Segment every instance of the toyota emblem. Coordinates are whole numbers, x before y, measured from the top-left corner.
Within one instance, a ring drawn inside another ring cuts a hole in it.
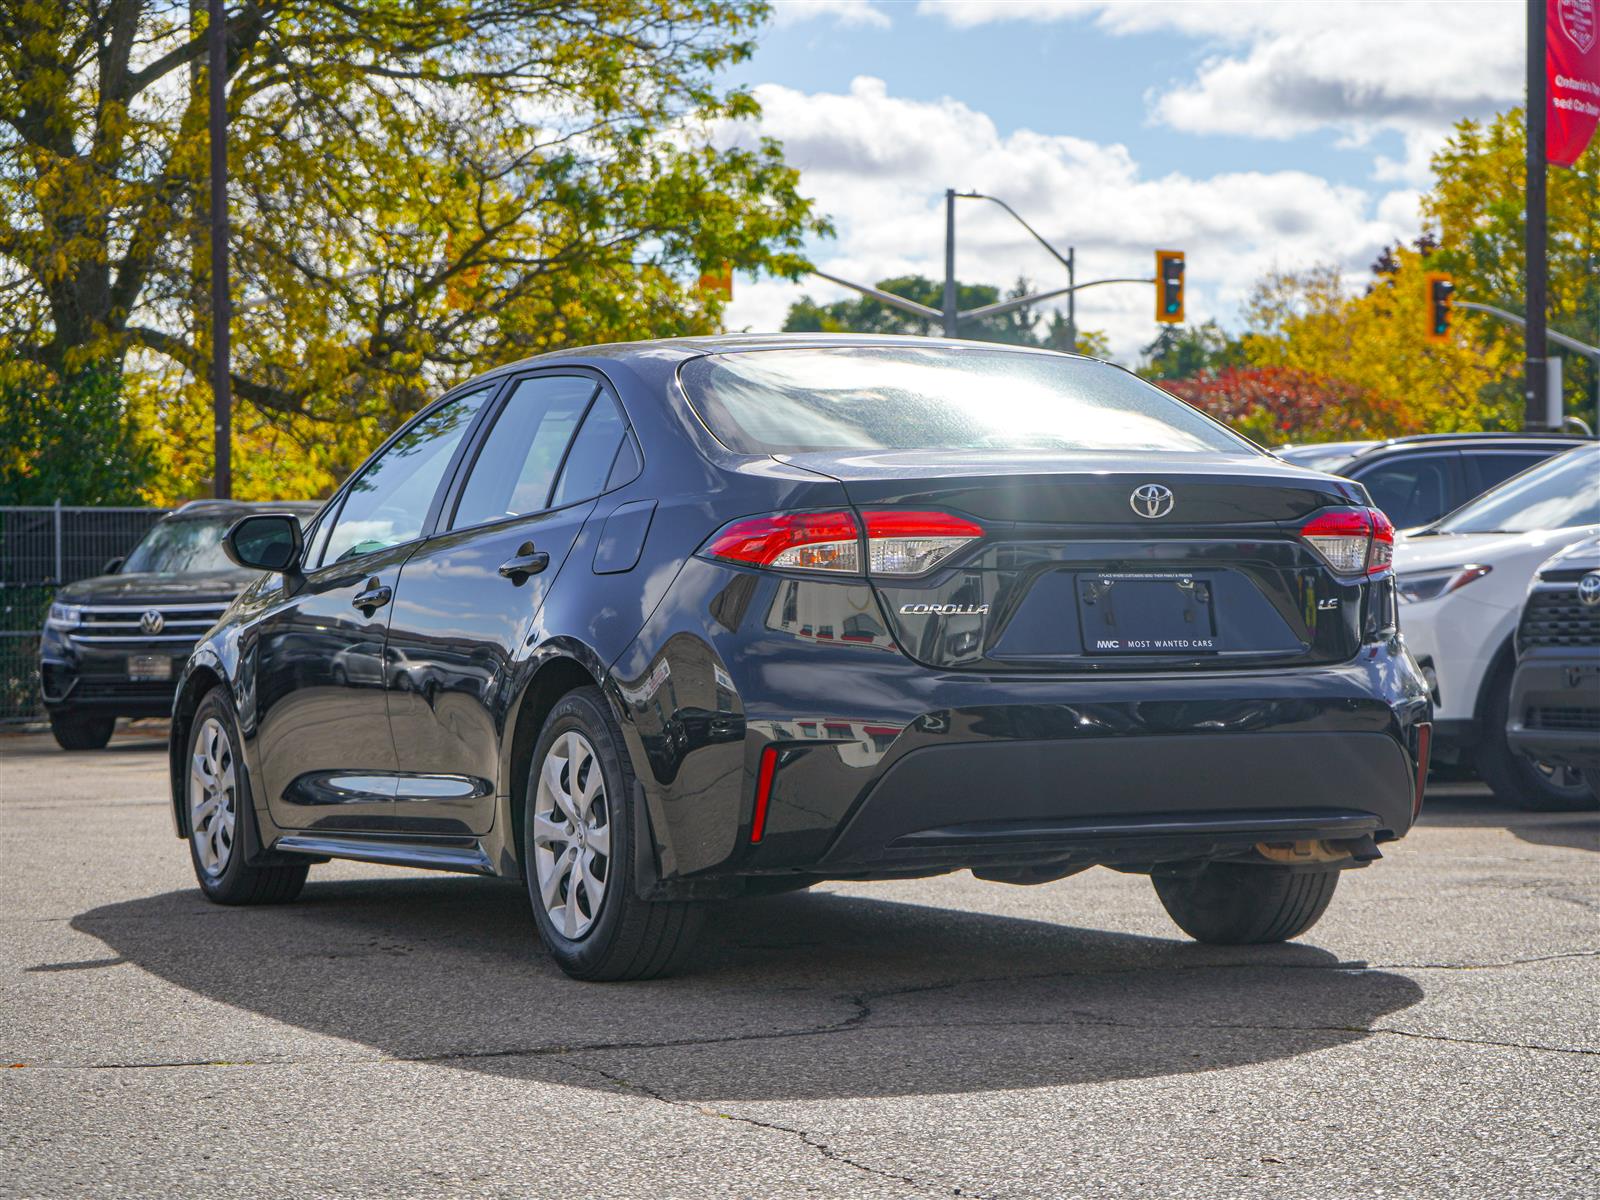
[[[1578,589],[1578,597],[1581,603],[1586,606],[1593,606],[1600,605],[1600,571],[1591,571],[1583,576],[1579,582]]]
[[[150,636],[159,635],[164,627],[164,618],[161,612],[154,610],[149,610],[142,614],[140,621],[140,628],[143,633]]]
[[[1158,484],[1145,484],[1135,489],[1130,496],[1130,505],[1135,513],[1144,518],[1153,519],[1163,517],[1170,513],[1174,506],[1174,495],[1168,487]]]

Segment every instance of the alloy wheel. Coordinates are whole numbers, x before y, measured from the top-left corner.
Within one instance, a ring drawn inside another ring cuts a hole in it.
[[[600,911],[609,875],[611,841],[603,773],[592,744],[581,734],[572,730],[559,736],[547,751],[541,768],[534,803],[532,839],[539,896],[553,928],[567,938],[576,941],[589,931]]]
[[[217,718],[209,717],[202,725],[194,742],[188,791],[191,834],[200,866],[208,877],[216,878],[226,870],[233,850],[237,815],[235,757],[227,731]]]

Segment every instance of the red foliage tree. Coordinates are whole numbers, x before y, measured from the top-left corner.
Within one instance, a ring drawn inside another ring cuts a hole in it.
[[[1390,436],[1403,432],[1399,408],[1346,381],[1286,367],[1227,368],[1213,375],[1160,382],[1163,389],[1257,441],[1267,445]]]

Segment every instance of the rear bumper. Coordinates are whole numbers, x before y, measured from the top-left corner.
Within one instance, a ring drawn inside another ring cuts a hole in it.
[[[1348,663],[1298,668],[1059,675],[938,670],[907,659],[869,621],[877,606],[867,588],[832,585],[842,616],[831,616],[833,597],[802,593],[792,615],[776,584],[695,561],[690,563],[638,641],[613,665],[611,693],[643,794],[662,882],[775,873],[857,876],[1069,857],[1086,847],[1093,861],[1131,863],[1226,856],[1229,847],[1324,836],[1287,837],[1289,831],[1348,827],[1379,841],[1402,836],[1414,821],[1418,728],[1432,718],[1426,682],[1398,638],[1367,646]],[[760,763],[769,749],[776,758],[761,837],[752,841]]]
[[[842,873],[1067,860],[1132,865],[1234,854],[1263,841],[1342,840],[1365,836],[1387,841],[1407,831],[1413,819],[1414,771],[1400,743],[1382,733],[1324,733],[1159,734],[1140,738],[987,743],[917,749],[896,762],[865,798],[820,861],[826,871]]]
[[[1574,647],[1556,647],[1531,651],[1519,662],[1513,679],[1506,734],[1509,746],[1541,762],[1580,768],[1600,768],[1600,650]]]

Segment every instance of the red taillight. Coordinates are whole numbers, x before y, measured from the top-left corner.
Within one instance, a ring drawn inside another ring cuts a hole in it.
[[[1313,517],[1300,531],[1300,536],[1336,571],[1343,574],[1378,573],[1389,568],[1393,558],[1394,526],[1382,512],[1374,508],[1327,509]]]
[[[1417,742],[1413,821],[1419,816],[1422,808],[1429,765],[1431,746],[1431,722],[1421,722],[1416,726]]]
[[[967,544],[983,536],[984,528],[970,520],[939,511],[883,510],[865,511],[867,557],[863,565],[859,524],[853,514],[846,511],[772,514],[735,521],[714,535],[703,552],[714,557],[755,567],[861,574],[864,566],[873,575],[913,576],[926,573]]]
[[[754,808],[750,833],[750,843],[758,843],[762,840],[776,765],[777,752],[775,748],[769,746],[762,751],[758,773]]]
[[[936,511],[874,510],[863,513],[867,527],[869,572],[875,575],[919,575],[927,572],[972,541],[983,536],[983,528],[971,520]]]
[[[743,519],[732,523],[715,535],[706,549],[708,555],[752,566],[785,569],[860,572],[859,528],[853,515],[846,511],[812,513],[784,513]]]

